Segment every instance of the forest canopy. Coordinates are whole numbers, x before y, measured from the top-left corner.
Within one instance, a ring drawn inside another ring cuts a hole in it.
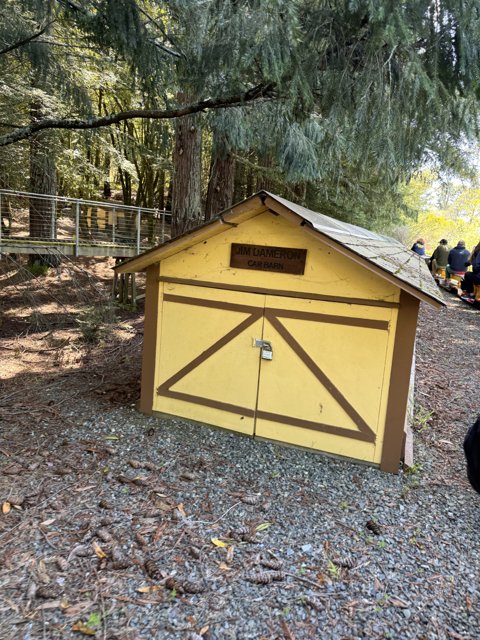
[[[170,0],[5,0],[0,11],[0,187],[87,197],[99,196],[105,180],[117,184],[126,203],[171,208],[176,232],[181,232],[263,187],[333,216],[378,229],[407,209],[400,187],[426,163],[462,169],[461,141],[476,138],[479,77],[480,17],[476,0],[411,0],[407,1],[329,0]]]

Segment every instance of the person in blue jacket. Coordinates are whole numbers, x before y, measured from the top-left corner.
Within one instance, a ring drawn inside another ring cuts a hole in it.
[[[411,250],[420,256],[425,256],[425,244],[424,239],[420,238],[416,240],[416,241],[411,248]]]
[[[449,252],[448,259],[448,264],[446,268],[446,272],[447,278],[456,273],[463,274],[467,268],[470,255],[469,251],[465,247],[465,242],[461,239],[454,248]]]

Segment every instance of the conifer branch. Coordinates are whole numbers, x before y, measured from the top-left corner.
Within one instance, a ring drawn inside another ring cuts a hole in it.
[[[13,124],[3,125],[17,129],[0,137],[0,147],[7,146],[28,138],[39,131],[51,129],[69,129],[84,130],[104,127],[124,121],[138,118],[143,119],[173,119],[204,111],[244,106],[248,104],[273,97],[275,87],[274,83],[265,83],[256,86],[243,93],[237,94],[224,98],[209,98],[192,104],[164,110],[148,109],[133,109],[97,117],[91,116],[85,119],[51,118],[43,119],[26,126],[19,127]]]
[[[0,55],[8,53],[29,43],[43,35],[48,28],[55,21],[51,21],[47,23],[37,31],[24,38],[23,39],[12,44],[0,50]]]

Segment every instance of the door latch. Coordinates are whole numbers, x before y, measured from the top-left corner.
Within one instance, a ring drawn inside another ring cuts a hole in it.
[[[254,342],[254,347],[261,348],[261,358],[265,360],[273,360],[273,351],[272,347],[271,342],[265,340],[255,339]]]

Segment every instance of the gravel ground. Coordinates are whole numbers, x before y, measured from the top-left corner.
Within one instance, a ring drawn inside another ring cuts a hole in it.
[[[58,377],[27,394],[28,404],[19,398],[0,435],[0,494],[4,513],[0,515],[0,638],[26,640],[88,637],[128,640],[277,640],[379,638],[423,639],[480,637],[479,584],[479,498],[467,484],[461,446],[464,434],[478,413],[476,361],[480,315],[451,296],[448,309],[439,313],[422,307],[417,353],[416,420],[414,427],[415,466],[395,477],[376,469],[296,449],[250,439],[179,419],[150,418],[140,415],[122,393],[109,387],[108,367],[102,373],[87,361],[58,385]],[[44,414],[20,413],[40,392]],[[138,355],[127,359],[132,386],[138,375]],[[131,343],[137,355],[140,337]]]

